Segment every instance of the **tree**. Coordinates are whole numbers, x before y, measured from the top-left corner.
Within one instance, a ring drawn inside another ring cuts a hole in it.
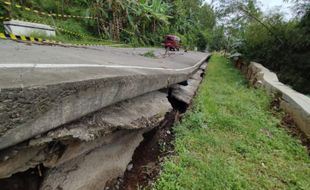
[[[307,12],[310,8],[310,4],[309,0],[283,0],[286,2],[290,2],[294,3],[294,7],[293,7],[295,11],[296,15],[297,16],[301,16],[301,17],[307,13]]]

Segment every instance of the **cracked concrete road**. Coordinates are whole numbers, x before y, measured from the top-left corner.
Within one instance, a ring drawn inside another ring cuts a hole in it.
[[[165,88],[188,79],[208,57],[208,53],[188,52],[170,52],[168,56],[163,56],[165,49],[133,48],[91,47],[69,48],[57,46],[29,45],[0,39],[0,149],[6,148],[56,128],[98,110],[121,101],[139,96],[146,93]],[[153,51],[157,58],[150,58],[140,55],[149,51]]]
[[[35,86],[92,79],[96,78],[134,75],[139,74],[147,75],[151,74],[171,72],[175,73],[191,69],[197,62],[206,57],[206,53],[191,52],[187,53],[183,52],[171,52],[165,55],[165,49],[143,48],[123,48],[101,47],[69,48],[57,46],[31,45],[5,40],[1,40],[0,43],[0,88],[24,87]],[[144,57],[141,55],[149,51],[153,51],[158,58],[157,59]]]

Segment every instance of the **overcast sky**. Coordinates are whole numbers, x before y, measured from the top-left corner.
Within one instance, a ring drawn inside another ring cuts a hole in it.
[[[267,14],[271,9],[278,8],[283,12],[287,13],[285,17],[286,18],[288,19],[292,17],[292,12],[290,8],[288,8],[292,5],[289,3],[283,2],[283,0],[259,0],[262,4],[262,10]],[[213,0],[204,0],[209,3]]]
[[[259,0],[262,2],[263,6],[263,10],[266,12],[271,9],[276,7],[280,8],[280,10],[287,13],[291,15],[292,13],[291,9],[289,8],[293,5],[291,3],[283,2],[283,0]]]
[[[284,6],[288,4],[286,3],[284,3],[283,0],[260,0],[263,4],[265,7],[271,7],[280,6]]]

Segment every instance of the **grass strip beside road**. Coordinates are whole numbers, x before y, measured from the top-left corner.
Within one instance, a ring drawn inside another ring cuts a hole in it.
[[[193,109],[186,114],[181,123],[174,127],[176,135],[175,143],[176,155],[169,158],[163,163],[163,168],[160,177],[153,188],[158,189],[199,189],[203,190],[212,189],[220,190],[227,189],[310,189],[310,160],[306,148],[302,146],[299,140],[293,138],[285,129],[278,127],[280,123],[281,113],[274,114],[270,109],[271,98],[262,90],[248,88],[246,80],[240,73],[228,60],[218,55],[214,55],[210,61],[207,73],[195,100]]]

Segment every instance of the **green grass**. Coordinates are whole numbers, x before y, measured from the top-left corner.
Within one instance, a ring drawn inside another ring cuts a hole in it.
[[[176,134],[175,147],[177,155],[169,158],[163,163],[163,169],[160,176],[153,189],[163,190],[170,189],[195,189],[204,190],[213,189],[217,190],[230,189],[306,189],[310,189],[310,161],[306,149],[300,142],[289,135],[287,131],[279,127],[281,114],[273,114],[269,108],[271,100],[264,91],[248,88],[244,77],[224,58],[218,55],[214,55],[209,64],[207,74],[196,97],[192,111],[188,112],[180,124],[174,127]]]
[[[147,51],[147,52],[143,54],[143,56],[151,58],[156,58],[156,55],[155,55],[153,50],[149,50],[151,51]]]
[[[4,33],[5,29],[4,31],[4,26],[0,24],[0,32],[3,33]]]

